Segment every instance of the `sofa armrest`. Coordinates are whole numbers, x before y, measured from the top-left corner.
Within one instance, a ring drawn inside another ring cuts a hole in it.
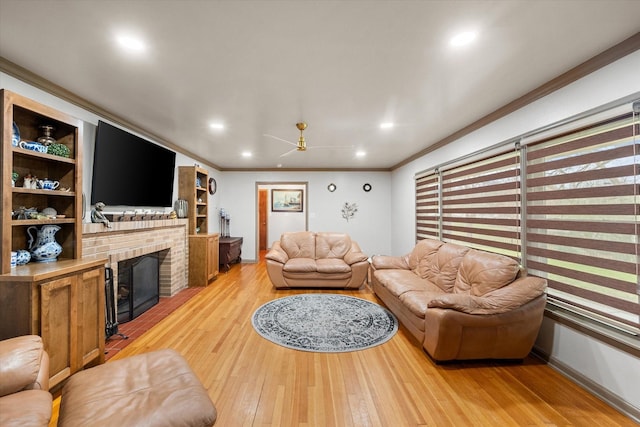
[[[345,255],[343,259],[347,264],[351,265],[355,264],[359,262],[367,261],[368,256],[363,253],[360,248],[358,244],[354,241],[352,241],[352,245],[349,251]]]
[[[425,314],[425,333],[423,346],[435,361],[496,358],[503,359],[522,359],[531,351],[543,319],[547,296],[543,294],[522,306],[503,313],[484,315],[475,315],[449,309],[429,308]]]
[[[266,259],[284,264],[288,261],[289,258],[286,252],[283,250],[279,241],[275,241],[270,249],[265,256]]]
[[[31,389],[48,391],[49,382],[49,362],[48,355],[43,347],[41,337],[34,335],[27,335],[0,341],[0,379],[0,396],[4,396],[24,390],[31,390]]]
[[[401,257],[397,256],[376,255],[372,257],[372,264],[375,269],[397,269],[410,270],[407,260],[406,256]]]
[[[546,280],[538,277],[530,276],[525,276],[517,279],[511,283],[496,290],[489,292],[482,296],[475,296],[467,294],[461,294],[449,293],[440,295],[431,300],[428,304],[428,308],[436,308],[451,309],[469,314],[496,314],[508,312],[525,304],[543,294],[546,288]]]

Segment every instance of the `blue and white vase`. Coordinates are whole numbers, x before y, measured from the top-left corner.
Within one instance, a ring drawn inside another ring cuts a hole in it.
[[[37,226],[32,226],[27,229],[27,232],[29,236],[29,249],[33,259],[38,262],[52,262],[57,261],[57,257],[62,253],[62,247],[55,239],[55,234],[62,228],[57,225],[44,225],[38,230]],[[36,230],[37,234],[34,241],[34,237],[32,234],[32,230]]]
[[[24,265],[28,263],[31,259],[31,255],[29,251],[25,250],[19,250],[17,251],[16,264],[19,265]]]

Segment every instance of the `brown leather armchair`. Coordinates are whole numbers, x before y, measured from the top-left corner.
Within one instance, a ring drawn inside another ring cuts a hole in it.
[[[34,426],[48,426],[52,413],[52,397],[48,390],[49,384],[49,357],[43,346],[41,338],[35,335],[27,335],[0,341],[0,426],[6,427],[13,426],[29,427]]]

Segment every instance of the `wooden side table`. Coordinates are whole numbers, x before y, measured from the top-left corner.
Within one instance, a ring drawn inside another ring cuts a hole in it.
[[[224,267],[224,271],[228,271],[230,267],[230,264],[237,263],[241,262],[241,252],[243,237],[221,237],[219,240],[219,261],[220,265]]]

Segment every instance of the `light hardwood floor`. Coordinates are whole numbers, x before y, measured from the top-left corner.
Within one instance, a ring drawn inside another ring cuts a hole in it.
[[[254,264],[234,265],[228,273],[221,273],[216,281],[115,356],[112,360],[162,348],[172,348],[183,354],[206,388],[218,411],[216,427],[253,426],[610,426],[629,426],[637,424],[559,374],[534,357],[529,357],[521,364],[491,362],[435,364],[403,328],[387,343],[365,351],[331,354],[301,352],[281,347],[263,339],[252,328],[251,315],[262,304],[273,299],[303,292],[332,292],[355,296],[380,303],[368,287],[355,291],[302,290],[290,291],[275,291],[267,277],[264,261]],[[57,417],[58,398],[54,404],[54,425]]]

